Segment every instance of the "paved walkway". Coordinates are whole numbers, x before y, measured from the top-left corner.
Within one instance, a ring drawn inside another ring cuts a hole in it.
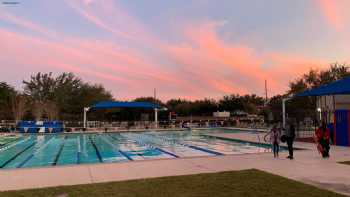
[[[183,175],[202,173],[208,173],[224,171],[249,169],[254,168],[317,186],[321,188],[332,190],[343,194],[350,195],[350,166],[336,163],[340,161],[350,160],[350,148],[338,147],[331,147],[331,159],[323,159],[318,155],[314,144],[302,143],[296,143],[297,147],[310,149],[295,152],[295,160],[284,159],[288,154],[285,152],[281,154],[279,159],[274,159],[271,153],[236,155],[209,157],[185,158],[160,160],[138,161],[108,164],[96,164],[56,167],[26,169],[4,170],[0,170],[0,190],[11,190],[46,187],[53,186],[83,184],[127,180],[156,177]],[[216,136],[246,140],[257,142],[261,141],[262,138],[256,134],[238,134],[216,134]]]

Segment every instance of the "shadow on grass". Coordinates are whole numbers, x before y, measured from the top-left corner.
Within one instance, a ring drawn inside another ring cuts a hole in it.
[[[254,170],[233,171],[216,173],[181,176],[156,178],[118,182],[102,183],[85,185],[67,186],[38,189],[13,191],[5,192],[0,193],[0,196],[7,196],[11,197],[20,196],[26,197],[55,196],[117,196],[124,197],[128,196],[135,197],[177,197],[192,197],[196,196],[209,197],[222,197],[245,196],[252,197],[256,196],[273,197],[277,196],[290,197],[294,197],[307,196],[311,197],[330,196],[343,196],[338,194],[312,186],[253,169]]]

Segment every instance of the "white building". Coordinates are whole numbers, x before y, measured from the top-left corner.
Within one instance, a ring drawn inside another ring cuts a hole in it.
[[[333,122],[334,118],[334,114],[335,110],[350,110],[350,95],[336,95],[332,96],[323,96],[317,97],[317,101],[316,106],[317,104],[317,110],[319,114],[318,120],[323,119],[327,120],[327,122]]]
[[[219,112],[213,112],[213,117],[228,118],[230,117],[230,112],[225,112],[227,111],[221,112],[217,111]]]

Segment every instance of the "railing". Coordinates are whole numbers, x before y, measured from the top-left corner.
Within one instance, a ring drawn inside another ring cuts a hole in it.
[[[116,121],[112,122],[102,121],[87,121],[87,130],[94,130],[98,131],[103,130],[117,130],[140,129],[151,129],[158,128],[162,129],[171,128],[182,128],[186,127],[197,128],[220,127],[239,127],[243,128],[256,129],[267,128],[267,125],[260,123],[252,123],[240,122],[238,125],[236,122],[228,120],[226,121],[216,121],[212,120],[208,121],[196,121],[188,122],[172,120],[173,121],[159,121],[157,127],[153,121]],[[84,125],[83,121],[63,121],[65,129],[65,131],[69,131],[84,130]],[[15,122],[13,121],[0,121],[0,127],[5,128],[12,128],[16,127]]]
[[[298,129],[298,131],[296,133],[297,137],[300,138],[308,138],[313,137],[315,132],[315,128],[313,127],[309,128],[304,128]]]

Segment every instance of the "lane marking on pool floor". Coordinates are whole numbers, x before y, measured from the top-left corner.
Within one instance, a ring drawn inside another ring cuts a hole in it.
[[[101,155],[96,145],[92,139],[90,135],[89,138],[89,139],[95,150],[97,156],[100,162],[103,163],[103,160]]]
[[[36,142],[32,143],[32,144],[28,146],[24,149],[16,154],[11,158],[1,165],[0,168],[3,168],[8,164],[15,159],[20,155],[32,147],[37,143]]]
[[[77,150],[78,148],[77,153],[77,164],[80,164],[81,160],[80,162],[81,158],[81,155],[80,157],[81,151],[80,140],[80,136],[78,136],[77,139]]]
[[[175,158],[179,158],[181,157],[175,154],[162,149],[157,146],[156,147],[153,142],[153,145],[150,144],[142,141],[141,136],[140,134],[133,134],[130,136],[131,135],[122,136],[128,139],[133,141],[135,143],[139,145],[144,146],[163,153],[167,155],[169,155]],[[145,157],[141,155],[144,159]],[[138,155],[140,155],[139,153]]]
[[[52,166],[56,166],[60,155],[61,155],[62,152],[65,144],[65,141],[68,137],[66,134],[61,145],[58,152],[55,157],[54,162],[53,161]]]
[[[128,160],[133,161],[134,161],[127,153],[119,149],[112,143],[107,139],[105,139],[107,143],[113,147],[115,149],[122,155],[128,159]],[[109,134],[108,136],[114,140],[117,141],[119,140],[113,136]]]
[[[218,152],[204,148],[192,145],[189,145],[182,142],[179,142],[179,140],[171,139],[170,139],[166,137],[154,136],[156,135],[150,134],[152,136],[159,139],[173,143],[181,145],[185,147],[186,147],[199,151],[197,150],[204,152],[220,156],[225,154]]]
[[[214,151],[199,147],[192,145],[183,144],[186,146],[193,149],[202,151],[208,153],[216,155],[221,155],[219,156],[223,155],[225,155],[219,152]]]
[[[145,146],[155,150],[157,150],[163,153],[171,156],[176,158],[180,158],[181,157],[175,154],[162,149],[162,148],[157,147],[159,146],[153,146],[155,145],[148,144],[144,142],[142,142],[142,140],[136,137],[136,140],[135,137],[132,137],[132,140],[134,140],[134,142],[142,146]]]
[[[36,154],[42,150],[49,145],[50,141],[52,141],[55,137],[56,136],[49,138],[49,140],[37,149],[23,161],[18,165],[17,164],[16,168],[20,168],[24,166],[28,161],[32,159],[35,155]]]
[[[33,138],[29,137],[28,137],[26,138],[21,140],[7,146],[4,146],[0,148],[0,152],[3,151],[4,151],[13,147],[17,145],[27,141]]]
[[[173,153],[169,152],[157,147],[154,148],[154,149],[164,153],[172,156],[176,158],[180,158],[181,157]]]
[[[11,143],[16,141],[20,141],[20,139],[19,138],[15,138],[15,139],[9,141],[3,144],[0,144],[1,149],[2,148],[6,146],[7,145],[11,144]]]

